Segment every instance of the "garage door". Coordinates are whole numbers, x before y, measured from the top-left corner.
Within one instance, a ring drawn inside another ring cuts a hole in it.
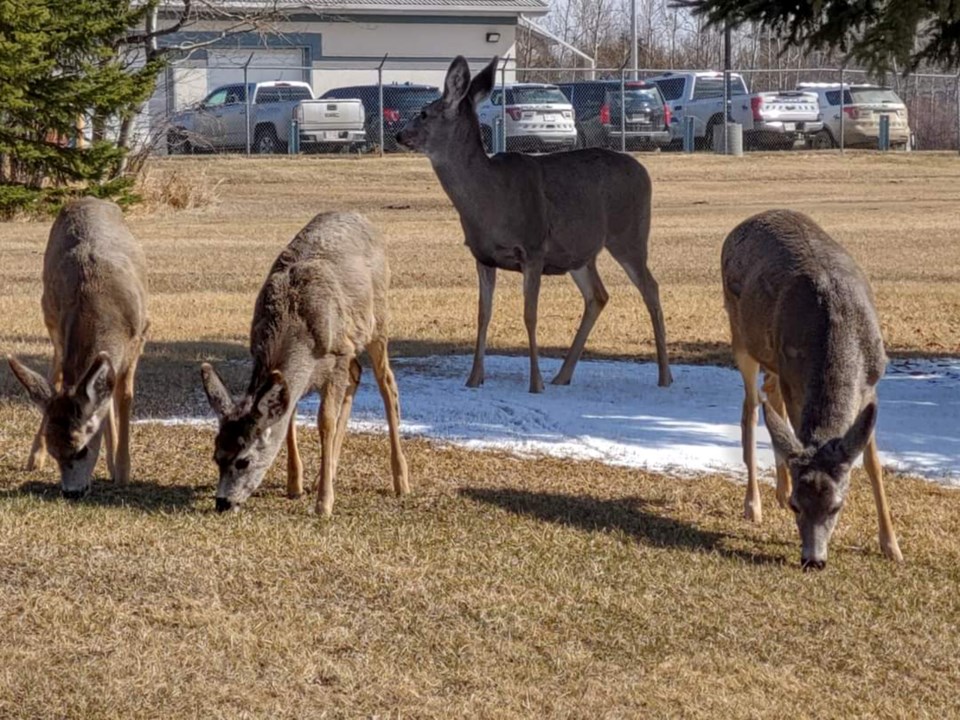
[[[309,71],[303,68],[303,51],[298,48],[271,49],[263,48],[249,49],[210,49],[207,53],[207,80],[208,90],[227,84],[244,82],[243,66],[253,54],[248,70],[248,82],[261,82],[273,80],[310,80]]]

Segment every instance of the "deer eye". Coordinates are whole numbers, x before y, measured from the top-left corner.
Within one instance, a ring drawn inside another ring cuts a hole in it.
[[[235,463],[235,467],[238,471],[242,471],[246,470],[249,466],[250,462],[248,458],[238,459]]]

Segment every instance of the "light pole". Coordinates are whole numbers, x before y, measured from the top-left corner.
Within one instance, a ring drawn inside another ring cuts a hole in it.
[[[638,80],[638,59],[637,48],[638,44],[637,23],[637,0],[631,0],[631,48],[630,53],[632,73],[632,80]]]

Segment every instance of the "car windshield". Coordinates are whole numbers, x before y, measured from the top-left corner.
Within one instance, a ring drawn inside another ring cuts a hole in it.
[[[881,104],[885,103],[892,104],[902,104],[902,102],[893,90],[877,88],[851,88],[852,102],[858,104]]]
[[[627,87],[625,90],[625,99],[627,107],[642,105],[661,105],[660,94],[655,88],[633,88]],[[619,88],[609,91],[609,98],[608,102],[612,105],[619,106],[621,102]]]
[[[700,77],[696,78],[693,100],[708,98],[722,97],[724,93],[724,80],[722,76],[715,77]],[[733,96],[746,94],[746,88],[742,78],[731,74],[730,81],[730,95]]]
[[[516,87],[511,90],[513,104],[569,104],[566,96],[556,87],[544,86],[546,87]]]
[[[423,89],[391,90],[385,87],[384,90],[384,102],[387,107],[392,106],[410,110],[419,110],[439,98],[441,93],[436,89]]]

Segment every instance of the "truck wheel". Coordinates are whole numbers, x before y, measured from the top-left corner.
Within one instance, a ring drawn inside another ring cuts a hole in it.
[[[813,150],[825,150],[834,148],[836,145],[829,130],[824,129],[814,134],[809,141],[809,147]]]
[[[280,144],[274,127],[270,126],[265,126],[257,129],[254,140],[254,152],[258,154],[277,154],[280,150]]]
[[[714,115],[708,122],[706,126],[704,139],[703,137],[698,146],[701,149],[711,151],[714,149],[713,145],[714,141],[714,128],[722,123],[722,116],[718,115]]]
[[[190,142],[185,136],[178,132],[174,131],[170,131],[167,135],[167,151],[168,155],[188,155],[193,153],[193,149]]]

